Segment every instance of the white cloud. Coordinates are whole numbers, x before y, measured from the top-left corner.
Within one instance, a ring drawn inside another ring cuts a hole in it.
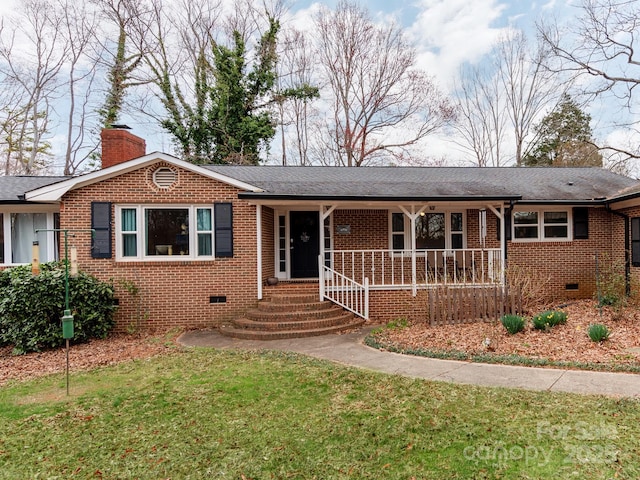
[[[412,25],[408,27],[407,31],[418,49],[418,61],[420,68],[437,77],[441,83],[445,84],[455,76],[460,65],[466,62],[477,63],[491,48],[496,41],[505,31],[506,27],[502,28],[493,26],[501,17],[506,8],[506,4],[500,4],[493,0],[478,0],[471,2],[467,0],[421,0],[418,5],[420,12]]]
[[[2,0],[2,2],[0,2],[0,16],[4,17],[8,14],[15,11],[15,4],[16,4],[15,0]]]

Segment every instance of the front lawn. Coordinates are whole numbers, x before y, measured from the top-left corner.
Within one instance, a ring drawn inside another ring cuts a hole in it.
[[[432,382],[363,371],[289,353],[228,351],[194,349],[71,375],[71,396],[67,399],[63,374],[27,381],[11,381],[0,390],[0,477],[4,479],[47,478],[126,478],[321,479],[344,478],[398,479],[543,478],[640,478],[640,401],[477,387]]]

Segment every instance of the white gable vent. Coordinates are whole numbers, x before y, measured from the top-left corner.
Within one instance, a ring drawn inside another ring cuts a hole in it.
[[[177,172],[167,167],[160,167],[154,171],[153,176],[153,181],[155,185],[159,188],[164,189],[168,189],[172,187],[177,181]]]

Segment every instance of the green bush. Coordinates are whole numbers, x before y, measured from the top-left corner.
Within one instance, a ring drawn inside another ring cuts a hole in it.
[[[532,322],[535,329],[546,330],[560,324],[565,324],[567,317],[566,313],[561,311],[555,310],[551,310],[540,313],[532,318]]]
[[[525,321],[523,317],[513,314],[506,314],[501,318],[501,322],[505,329],[512,335],[517,333],[523,330],[525,325]]]
[[[602,324],[591,324],[588,329],[588,334],[590,338],[593,342],[601,342],[606,340],[610,337],[610,332],[606,326]]]
[[[41,265],[41,274],[32,276],[30,266],[21,266],[8,269],[0,272],[0,344],[14,345],[14,353],[18,354],[56,347],[63,344],[61,321],[65,305],[64,263],[53,262]],[[114,325],[114,293],[113,286],[84,273],[69,278],[69,304],[74,320],[74,340],[82,342],[92,338],[104,338]]]

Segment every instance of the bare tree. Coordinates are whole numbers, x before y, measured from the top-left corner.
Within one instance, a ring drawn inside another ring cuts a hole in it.
[[[277,98],[277,103],[280,120],[280,129],[282,153],[282,165],[288,165],[288,151],[287,139],[290,138],[292,143],[291,152],[295,152],[293,163],[304,165],[310,164],[309,151],[310,140],[309,135],[310,122],[315,119],[318,113],[311,105],[313,98],[319,96],[319,88],[314,86],[316,81],[314,68],[312,47],[309,41],[302,32],[293,29],[284,32],[278,66],[278,89],[280,93]],[[286,92],[301,91],[301,95],[286,95]]]
[[[456,84],[457,104],[457,120],[455,127],[462,141],[453,140],[465,150],[470,151],[478,167],[495,166],[500,166],[506,163],[501,156],[501,149],[504,141],[505,127],[508,118],[506,100],[500,79],[493,68],[481,68],[477,66],[463,66],[461,70],[460,79]]]
[[[633,109],[637,103],[634,98],[636,88],[640,82],[640,59],[637,55],[637,34],[640,27],[640,3],[634,0],[584,0],[580,8],[581,12],[566,30],[555,24],[539,24],[539,30],[542,38],[561,63],[554,69],[567,73],[578,79],[584,94],[592,98],[600,97],[606,100],[610,107],[616,106],[615,119],[611,124],[613,128],[622,127],[626,130],[631,129],[638,133],[633,117],[639,112]],[[640,158],[640,149],[636,140],[635,144],[626,145],[598,145],[605,155],[613,153],[613,165],[620,169],[620,163],[633,158]]]
[[[454,115],[453,107],[437,88],[431,78],[415,68],[415,51],[407,42],[400,27],[394,24],[380,26],[373,23],[369,16],[368,11],[347,0],[341,0],[334,11],[322,6],[315,19],[318,47],[318,61],[322,64],[330,91],[332,104],[331,133],[332,139],[330,152],[336,163],[349,166],[359,166],[379,160],[385,155],[406,155],[409,147],[445,125]]]
[[[457,129],[462,139],[461,145],[474,154],[475,162],[480,166],[492,165],[499,166],[513,162],[520,167],[534,136],[533,126],[545,110],[552,108],[566,88],[561,76],[548,70],[543,63],[548,60],[550,52],[538,45],[531,48],[524,34],[518,31],[513,31],[497,43],[488,56],[482,67],[463,67],[458,91],[458,107],[459,121]],[[513,148],[507,146],[506,136],[508,127],[512,132]]]
[[[516,31],[501,41],[497,48],[499,67],[499,77],[504,88],[515,141],[515,162],[518,167],[522,165],[528,138],[532,131],[534,123],[549,105],[554,105],[567,88],[566,82],[562,81],[561,76],[552,72],[544,67],[549,64],[550,52],[543,43],[538,43],[531,48],[525,35],[521,31]]]
[[[145,19],[149,14],[149,9],[145,2],[130,0],[92,0],[100,11],[103,18],[109,20],[102,25],[102,35],[106,40],[101,40],[97,54],[98,61],[107,71],[107,90],[104,102],[98,112],[101,120],[102,126],[108,128],[118,120],[125,103],[126,94],[129,89],[147,83],[137,74],[143,60],[145,51],[144,42]],[[112,41],[115,35],[117,41]]]
[[[91,55],[95,48],[96,39],[98,35],[98,25],[101,18],[83,2],[77,3],[70,3],[65,0],[59,0],[56,6],[61,18],[60,26],[61,32],[69,46],[64,66],[68,79],[60,84],[60,92],[66,100],[67,105],[66,132],[66,146],[64,152],[64,175],[72,175],[83,169],[86,161],[92,157],[97,147],[95,139],[95,111],[96,107],[94,87],[98,68]]]
[[[51,145],[46,139],[49,129],[50,116],[57,89],[61,81],[60,74],[70,47],[69,43],[62,33],[62,20],[54,4],[49,0],[23,0],[20,6],[20,14],[13,19],[13,26],[8,29],[2,29],[0,40],[0,73],[4,81],[22,90],[23,94],[16,96],[24,103],[11,110],[15,112],[24,110],[15,140],[15,157],[19,163],[20,173],[31,174],[43,168],[50,153]]]

